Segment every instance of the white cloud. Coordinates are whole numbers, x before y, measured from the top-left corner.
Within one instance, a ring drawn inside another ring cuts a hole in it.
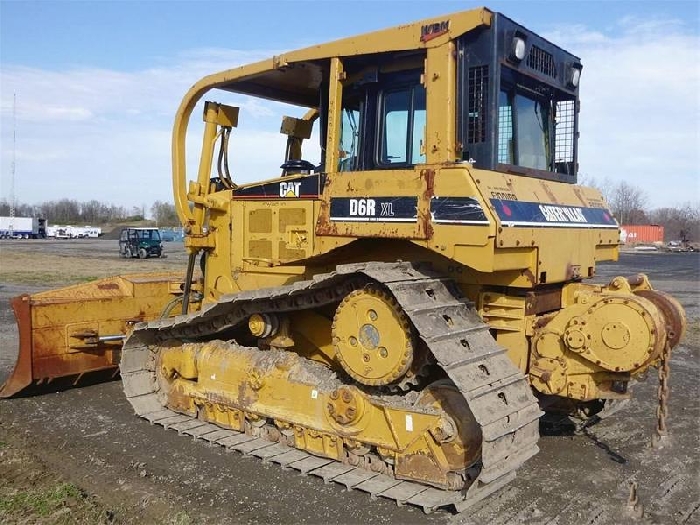
[[[641,188],[648,194],[650,207],[674,206],[689,201],[700,202],[700,67],[700,37],[685,31],[682,21],[671,19],[644,20],[627,17],[612,28],[610,35],[590,31],[581,26],[560,28],[546,36],[581,57],[584,65],[581,83],[581,134],[579,159],[582,173],[597,180],[627,181]]]
[[[156,200],[172,201],[170,166],[171,128],[175,112],[183,96],[194,82],[207,74],[273,56],[273,51],[247,52],[210,49],[191,51],[180,56],[170,65],[130,72],[88,68],[75,68],[58,71],[3,64],[0,80],[2,91],[2,177],[0,187],[0,198],[9,198],[11,170],[13,119],[13,93],[16,93],[16,159],[15,196],[19,202],[32,203],[67,197],[81,201],[94,199],[125,206],[148,204]],[[282,114],[302,115],[303,109],[218,91],[207,98],[241,106],[240,126],[230,147],[231,166],[240,183],[276,176],[283,158],[285,138],[277,132]],[[196,108],[192,118],[187,149],[189,178],[195,178],[201,144],[201,108]],[[318,152],[317,145],[309,145],[309,152]]]

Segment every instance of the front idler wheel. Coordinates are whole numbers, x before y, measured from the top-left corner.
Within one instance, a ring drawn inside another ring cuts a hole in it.
[[[477,463],[481,457],[481,452],[483,436],[481,428],[464,397],[450,380],[443,379],[433,383],[423,390],[415,406],[428,407],[444,411],[445,415],[439,426],[431,430],[431,435],[440,446],[451,471],[461,471]]]

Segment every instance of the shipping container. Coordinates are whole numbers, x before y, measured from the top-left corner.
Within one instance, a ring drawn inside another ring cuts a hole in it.
[[[664,237],[664,227],[659,225],[620,225],[620,241],[624,244],[630,245],[641,244],[663,243]]]

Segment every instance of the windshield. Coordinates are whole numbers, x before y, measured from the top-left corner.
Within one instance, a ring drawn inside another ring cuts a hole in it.
[[[535,99],[520,93],[501,91],[499,97],[499,110],[498,163],[512,164],[534,169],[543,170],[550,169],[550,112],[548,106]]]
[[[149,241],[160,241],[160,236],[158,230],[138,230],[138,236],[140,240]]]

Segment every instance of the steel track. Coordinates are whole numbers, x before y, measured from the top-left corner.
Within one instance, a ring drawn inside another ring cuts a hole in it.
[[[538,452],[538,422],[542,413],[525,378],[490,334],[488,325],[483,322],[471,304],[464,300],[453,282],[417,265],[409,263],[367,263],[338,266],[335,272],[317,275],[313,279],[275,288],[244,292],[224,297],[217,303],[191,315],[139,324],[125,343],[120,366],[125,392],[137,415],[167,428],[269,461],[358,490],[368,492],[371,496],[391,499],[402,505],[407,503],[421,507],[427,512],[452,505],[459,513],[514,479],[517,468]],[[174,339],[188,341],[208,339],[240,323],[256,312],[281,312],[316,307],[337,302],[360,282],[378,282],[392,293],[441,367],[463,395],[481,428],[483,436],[481,465],[477,476],[466,490],[447,491],[319,457],[289,446],[218,426],[165,408],[162,403],[155,371],[155,357],[161,343]]]

